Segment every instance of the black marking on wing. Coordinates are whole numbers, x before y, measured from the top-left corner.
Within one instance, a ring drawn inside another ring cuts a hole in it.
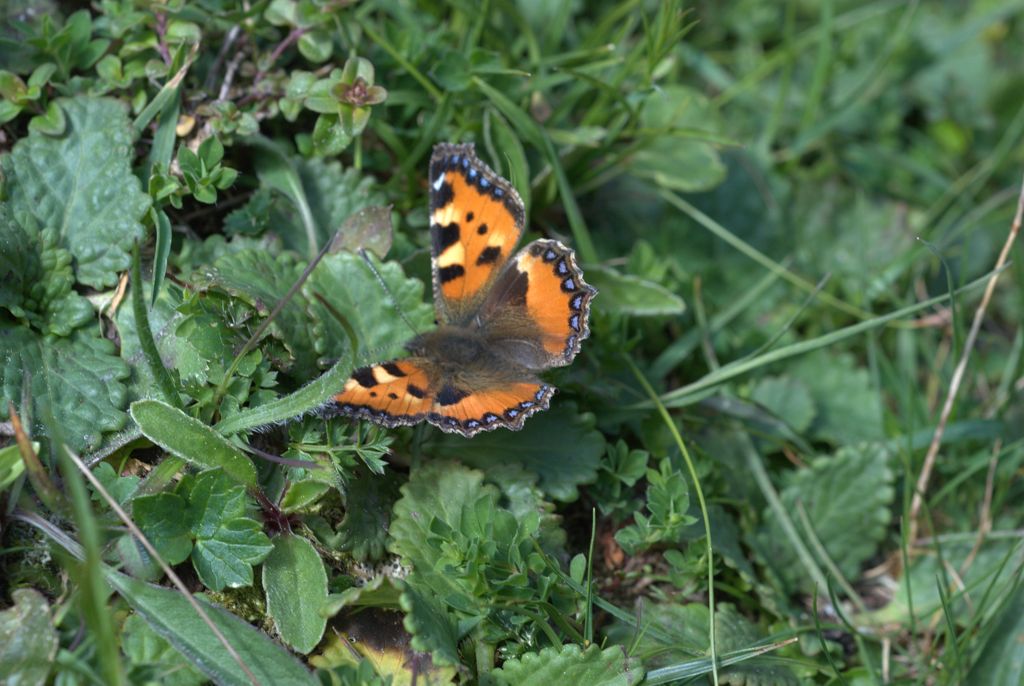
[[[372,372],[372,367],[364,367],[354,371],[352,374],[352,378],[364,388],[370,388],[378,384]]]
[[[438,270],[438,277],[441,284],[446,283],[460,277],[464,276],[465,270],[463,266],[457,264],[443,267]]]
[[[459,224],[454,222],[443,226],[431,225],[431,236],[435,255],[440,255],[445,249],[458,242],[460,235],[460,229]]]
[[[436,397],[438,404],[442,406],[447,406],[455,404],[459,402],[471,393],[454,387],[447,383],[441,388]]]
[[[476,265],[480,266],[482,265],[495,263],[501,255],[501,248],[497,246],[488,246],[481,252],[476,261]]]

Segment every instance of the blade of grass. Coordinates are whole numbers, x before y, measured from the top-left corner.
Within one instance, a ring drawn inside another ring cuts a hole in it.
[[[719,682],[717,659],[715,620],[714,563],[710,522],[705,499],[697,472],[689,453],[676,425],[664,404],[661,403],[656,393],[639,369],[625,353],[622,358],[630,368],[637,380],[647,393],[670,432],[685,462],[697,496],[704,525],[706,546],[709,617],[709,641],[712,665],[713,683],[717,686]]]
[[[910,540],[915,541],[918,528],[918,518],[942,441],[943,434],[952,411],[983,321],[1000,273],[1006,264],[1024,218],[1024,180],[1022,180],[1017,206],[1007,238],[997,259],[995,267],[988,278],[982,299],[977,309],[960,357],[954,370],[933,438],[923,461],[922,468],[917,481],[910,511]]]
[[[808,293],[813,293],[816,287],[814,283],[793,273],[777,262],[739,238],[730,231],[672,191],[667,189],[660,189],[659,194],[662,198],[741,253],[798,288]],[[821,293],[819,297],[821,301],[847,314],[863,320],[872,317],[871,313],[859,309],[827,293]]]
[[[814,529],[813,524],[810,520],[802,501],[798,500],[796,512],[804,533],[809,544],[830,574],[859,612],[863,613],[867,611],[865,604],[831,558]],[[819,590],[815,587],[815,593]]]
[[[799,342],[771,351],[751,360],[743,360],[726,364],[718,370],[697,381],[664,394],[660,399],[669,407],[680,407],[693,403],[696,395],[701,392],[747,373],[755,369],[777,361],[825,347],[883,325],[945,301],[949,296],[944,294],[844,328],[808,341]],[[953,295],[960,295],[976,288],[984,283],[995,272],[991,272],[958,289]],[[651,409],[655,406],[649,402],[633,404],[629,409]]]

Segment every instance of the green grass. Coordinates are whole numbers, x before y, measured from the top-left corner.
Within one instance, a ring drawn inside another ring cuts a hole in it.
[[[205,0],[162,4],[14,2],[0,9],[0,394],[0,608],[0,671],[31,683],[408,683],[547,684],[555,673],[580,683],[1018,684],[1022,678],[1024,391],[1023,281],[1013,230],[1024,168],[1024,3],[784,2],[427,3]],[[475,141],[478,154],[517,187],[528,209],[529,237],[555,237],[574,249],[588,281],[598,286],[587,340],[573,365],[545,375],[560,393],[519,432],[487,432],[467,441],[424,425],[394,430],[320,415],[355,367],[400,355],[403,341],[432,325],[426,163],[440,141]],[[378,644],[391,661],[364,658]]]

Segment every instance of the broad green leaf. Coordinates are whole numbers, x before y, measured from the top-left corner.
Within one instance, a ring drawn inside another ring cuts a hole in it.
[[[415,334],[395,311],[397,307],[419,332],[432,326],[433,310],[423,300],[423,282],[405,276],[400,265],[395,262],[378,263],[376,267],[390,290],[390,295],[383,289],[366,263],[359,257],[350,253],[339,253],[326,256],[303,288],[303,294],[311,304],[310,310],[313,320],[313,332],[317,353],[326,359],[339,359],[353,354],[346,325],[359,336],[362,348],[354,355],[357,360],[372,354],[375,359],[387,359],[401,353],[403,344]]]
[[[292,253],[282,253],[275,258],[269,251],[256,249],[227,254],[217,260],[211,268],[205,269],[195,278],[195,285],[202,290],[216,288],[244,301],[265,318],[297,281],[302,272],[302,267]],[[290,354],[290,359],[280,363],[291,374],[305,379],[313,376],[317,370],[314,344],[310,334],[309,318],[305,310],[307,305],[301,292],[297,292],[289,300],[268,329],[269,334],[282,342]]]
[[[387,198],[378,188],[376,180],[354,168],[343,168],[337,160],[327,161],[319,158],[301,159],[296,160],[297,173],[316,223],[318,245],[322,245],[333,236],[335,232],[342,228],[346,220],[360,210],[386,204]],[[289,245],[287,236],[282,236]]]
[[[726,177],[726,169],[713,145],[705,140],[717,138],[718,113],[705,96],[687,86],[668,85],[651,91],[645,101],[641,114],[642,126],[651,131],[661,131],[672,136],[651,137],[651,143],[633,156],[631,170],[635,175],[652,180],[662,187],[685,192],[703,191],[718,185]]]
[[[1024,683],[1024,587],[1018,586],[1013,597],[1007,604],[993,627],[981,653],[967,677],[966,683],[1015,684]]]
[[[344,220],[331,247],[332,252],[343,250],[354,252],[364,249],[373,253],[382,260],[391,249],[393,228],[392,221],[392,211],[390,206],[370,206],[357,211]]]
[[[5,684],[21,686],[46,683],[56,656],[58,647],[58,636],[51,617],[48,602],[42,594],[31,588],[14,589],[11,595],[14,605],[0,613],[0,674]]]
[[[256,471],[251,461],[228,441],[207,425],[160,401],[154,400],[141,400],[131,404],[131,414],[145,436],[169,452],[198,466],[212,468],[221,467],[227,475],[240,483],[251,485],[256,483]]]
[[[119,476],[111,465],[106,462],[102,462],[93,469],[93,473],[116,502],[123,505],[128,502],[137,490],[140,480],[138,476]],[[102,500],[97,491],[94,495],[94,500]]]
[[[264,561],[262,573],[262,583],[266,596],[267,610],[284,642],[298,652],[306,655],[315,648],[324,634],[327,619],[320,611],[327,598],[327,577],[322,560],[314,547],[304,538],[286,533],[273,540],[273,550]]]
[[[345,492],[345,516],[337,527],[338,550],[349,552],[358,561],[377,560],[383,558],[394,503],[397,498],[397,484],[390,475],[376,476],[368,474],[353,480]]]
[[[104,571],[108,582],[149,625],[155,631],[169,642],[197,668],[218,684],[250,686],[251,681],[184,597],[179,592],[138,581],[108,568]],[[319,682],[290,653],[263,633],[238,617],[200,597],[199,602],[239,655],[246,666],[262,684],[290,684],[315,686]]]
[[[118,273],[129,267],[131,243],[145,236],[140,220],[151,202],[131,168],[134,153],[130,123],[124,105],[112,99],[79,97],[56,101],[67,117],[67,131],[61,137],[51,137],[33,131],[15,145],[10,154],[0,159],[13,211],[29,213],[43,230],[56,230],[58,247],[67,249],[74,258],[77,281],[96,288],[115,285]]]
[[[259,522],[246,516],[247,501],[244,486],[234,483],[222,469],[206,470],[198,475],[188,494],[189,503],[188,518],[190,529],[195,538],[192,559],[199,577],[209,589],[219,591],[226,587],[239,587],[251,585],[253,580],[252,566],[264,559],[273,548]]]
[[[175,493],[160,493],[141,497],[134,499],[132,514],[134,521],[168,564],[176,565],[187,559],[193,548],[188,522],[185,516],[187,505],[185,499]]]
[[[24,463],[21,456],[19,447],[15,443],[0,449],[0,494],[17,479],[24,471]],[[33,450],[37,451],[39,447],[38,443],[32,442]]]
[[[597,645],[591,645],[585,650],[574,644],[567,644],[558,648],[548,647],[537,653],[529,653],[508,661],[490,675],[491,684],[506,686],[545,686],[556,683],[569,684],[585,684],[589,686],[628,686],[641,682],[644,676],[643,668],[638,660],[629,657],[623,647],[615,646],[602,650]]]
[[[455,457],[468,464],[484,469],[490,465],[506,463],[519,464],[538,475],[540,489],[554,500],[571,501],[578,497],[577,486],[594,482],[605,447],[603,435],[594,429],[592,416],[579,414],[571,403],[559,403],[557,395],[554,401],[556,407],[529,418],[520,432],[496,431],[478,435],[471,441],[449,434],[435,434],[435,440],[431,442],[433,454]]]
[[[807,430],[815,416],[816,408],[807,387],[800,381],[791,377],[779,376],[760,379],[751,391],[751,399],[768,409],[798,434]]]
[[[638,316],[665,316],[682,314],[686,308],[685,302],[677,295],[659,284],[634,275],[621,274],[611,268],[594,265],[587,268],[585,274],[586,281],[598,289],[598,296],[594,299],[595,306],[605,312]]]
[[[790,484],[780,492],[781,501],[804,539],[808,538],[798,508],[803,507],[815,535],[846,579],[855,578],[862,563],[875,554],[879,544],[884,538],[892,516],[890,509],[895,494],[893,473],[888,464],[890,458],[886,450],[878,445],[864,444],[840,449],[835,455],[815,459],[810,466],[794,474]],[[767,523],[758,536],[773,569],[792,585],[801,582],[803,569],[781,526],[769,511],[765,513]]]
[[[0,203],[0,306],[41,332],[64,336],[92,319],[93,310],[88,301],[72,289],[74,279],[69,252],[57,246],[57,232],[51,228],[40,232],[34,219],[25,214],[21,215],[27,226],[19,225],[12,213],[9,203]]]
[[[24,327],[0,326],[0,416],[7,417],[7,401],[14,402],[22,418],[31,417],[32,434],[38,436],[46,435],[46,424],[51,417],[61,428],[64,439],[74,450],[84,452],[94,449],[100,444],[103,433],[123,429],[128,418],[123,409],[127,398],[125,382],[129,375],[128,366],[115,355],[113,343],[82,328],[69,338],[39,337]],[[32,409],[20,406],[24,397],[32,398]]]
[[[423,592],[407,584],[401,595],[400,605],[406,616],[404,622],[405,629],[412,635],[411,645],[416,650],[430,654],[435,665],[459,665],[458,645],[459,635],[457,626],[453,618],[436,596],[428,592]]]
[[[810,432],[814,437],[841,445],[866,440],[877,440],[884,437],[881,396],[876,388],[872,387],[868,370],[857,367],[851,355],[843,353],[838,354],[830,351],[821,351],[799,359],[790,367],[790,374],[806,386],[817,408],[817,415],[811,425]]]
[[[199,686],[207,681],[206,677],[192,666],[183,663],[181,654],[166,640],[152,629],[140,615],[132,613],[125,621],[121,635],[121,643],[126,656],[135,667],[144,667],[151,676],[153,682],[168,686]]]

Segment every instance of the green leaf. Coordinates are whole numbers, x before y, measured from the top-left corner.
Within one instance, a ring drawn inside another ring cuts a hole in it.
[[[402,353],[402,344],[413,335],[404,321],[394,313],[399,308],[417,330],[426,330],[433,322],[433,309],[423,301],[423,283],[405,276],[400,265],[395,262],[380,263],[376,266],[392,295],[383,290],[372,272],[361,258],[349,252],[326,256],[303,288],[303,293],[309,302],[317,355],[329,359],[345,358],[355,353],[355,360],[371,352],[382,360]],[[346,324],[360,336],[361,350],[352,351]]]
[[[346,130],[339,118],[334,112],[320,114],[315,123],[312,135],[312,141],[317,155],[323,157],[336,156],[346,149],[353,140],[353,133]]]
[[[392,508],[397,496],[397,486],[392,479],[385,476],[364,475],[353,480],[345,493],[345,516],[337,528],[339,550],[350,552],[355,559],[361,561],[381,559],[384,554],[391,517]]]
[[[599,295],[595,300],[595,306],[605,312],[626,314],[636,316],[665,316],[682,314],[686,308],[685,302],[677,295],[659,284],[634,275],[622,274],[608,267],[594,265],[588,267],[585,275],[588,282],[598,290]]]
[[[0,675],[4,675],[4,684],[45,684],[56,656],[59,645],[57,632],[51,618],[48,602],[42,594],[31,588],[14,589],[11,595],[14,605],[0,613]]]
[[[1018,586],[1013,596],[1005,606],[1000,616],[992,626],[990,635],[966,679],[966,683],[1017,684],[1024,683],[1024,587]]]
[[[873,386],[867,369],[857,368],[851,354],[839,354],[824,350],[799,359],[790,367],[789,372],[807,388],[819,411],[809,430],[814,437],[840,445],[884,438],[881,396]]]
[[[252,682],[183,596],[177,591],[144,583],[107,568],[105,574],[108,582],[149,625],[157,633],[169,642],[196,667],[218,684],[249,686]],[[316,686],[319,682],[285,649],[245,621],[223,609],[199,597],[197,599],[258,681],[264,684],[290,684]]]
[[[297,45],[299,52],[308,60],[314,63],[320,63],[329,59],[333,50],[332,36],[328,31],[315,30],[306,33],[301,36]]]
[[[168,686],[199,686],[207,681],[206,677],[190,665],[183,664],[181,653],[152,629],[140,615],[132,613],[125,621],[121,635],[121,641],[125,655],[135,667],[144,668],[154,682]]]
[[[136,476],[119,476],[111,465],[106,462],[102,462],[93,469],[93,473],[107,491],[119,504],[124,505],[130,500],[138,488],[140,478]],[[94,500],[102,500],[97,491],[94,495]]]
[[[437,597],[429,593],[425,593],[407,585],[400,596],[400,606],[406,615],[403,623],[406,630],[412,635],[411,644],[415,650],[430,654],[434,664],[439,666],[448,665],[456,666],[460,664],[458,653],[458,629],[455,622],[439,601]]]
[[[263,563],[262,584],[266,594],[267,610],[284,642],[298,652],[306,655],[316,647],[323,635],[326,625],[326,617],[319,612],[327,599],[327,577],[322,560],[314,547],[304,538],[292,535],[282,535],[273,540],[273,550]]]
[[[58,246],[56,231],[51,229],[39,231],[33,218],[21,214],[27,225],[22,226],[15,220],[7,203],[1,203],[0,211],[0,306],[41,332],[64,336],[93,318],[93,309],[89,302],[72,289],[74,281],[71,254]]]
[[[484,469],[493,464],[519,464],[538,475],[540,489],[554,500],[571,501],[578,497],[577,486],[595,481],[599,464],[605,449],[604,436],[593,428],[593,416],[579,414],[571,403],[559,403],[557,407],[528,418],[522,430],[514,433],[499,431],[478,435],[471,441],[449,434],[436,433],[431,449],[435,455],[451,455],[468,464]]]
[[[371,206],[355,212],[346,219],[340,228],[331,247],[332,252],[344,250],[356,253],[362,249],[368,250],[382,260],[391,249],[393,229],[391,206]]]
[[[134,521],[168,564],[177,565],[187,559],[192,551],[193,545],[187,520],[184,516],[187,510],[187,503],[181,496],[171,493],[159,493],[154,495],[140,496],[134,500],[132,513]]]
[[[815,416],[816,410],[814,402],[807,387],[799,380],[786,376],[761,378],[751,391],[751,399],[769,410],[797,433],[802,433],[808,429]]]
[[[834,456],[816,458],[809,467],[796,473],[779,495],[783,504],[806,541],[807,534],[801,525],[798,507],[803,506],[817,538],[846,578],[853,578],[858,572],[861,564],[876,553],[878,545],[885,537],[891,518],[890,507],[894,498],[894,475],[888,464],[890,455],[882,446],[869,444],[841,448]],[[784,530],[770,512],[765,513],[767,523],[758,536],[770,564],[782,578],[794,585],[804,578],[798,556],[788,543]]]
[[[176,456],[202,467],[223,468],[225,473],[239,483],[254,485],[256,481],[256,471],[251,461],[228,441],[204,423],[189,416],[180,410],[158,400],[142,400],[132,403],[131,413],[143,434],[153,442]]]
[[[245,516],[246,500],[244,487],[235,483],[219,468],[199,473],[190,491],[188,517],[191,531],[195,538],[192,560],[200,579],[209,589],[218,591],[226,587],[251,586],[253,579],[252,565],[257,564],[272,550],[272,545],[257,521]]]
[[[68,120],[67,132],[61,137],[46,136],[34,131],[16,143],[10,154],[0,159],[14,213],[24,212],[33,216],[42,228],[56,230],[58,246],[70,251],[74,258],[77,281],[96,288],[112,286],[117,282],[117,273],[129,267],[131,243],[145,236],[139,220],[149,207],[150,200],[130,168],[134,153],[131,130],[124,106],[116,100],[79,97],[57,100]]]
[[[586,684],[590,686],[628,686],[639,683],[644,678],[644,671],[638,660],[628,657],[623,647],[615,646],[602,650],[594,644],[584,650],[576,644],[567,644],[558,648],[552,647],[546,648],[537,653],[529,653],[505,662],[502,667],[491,673],[492,683],[510,686],[545,686],[556,683],[571,684]]]
[[[615,539],[627,554],[634,555],[660,543],[672,544],[678,542],[685,528],[698,520],[686,514],[689,507],[689,493],[686,479],[682,472],[672,469],[671,460],[667,458],[662,458],[659,470],[647,469],[648,488],[647,493],[647,515],[637,512],[634,516],[636,523],[625,527],[616,532]]]
[[[641,122],[645,129],[662,132],[675,132],[678,137],[667,139],[661,136],[650,136],[651,144],[637,152],[633,157],[631,168],[635,175],[652,180],[663,187],[678,191],[691,192],[707,190],[721,183],[726,175],[726,169],[713,145],[699,139],[703,137],[717,138],[718,113],[705,96],[688,87],[679,85],[667,85],[650,91],[641,113]]]
[[[51,101],[47,106],[46,111],[42,114],[32,118],[29,122],[29,131],[49,136],[60,136],[65,130],[67,124],[64,112],[56,101]]]
[[[7,401],[14,402],[22,418],[32,417],[31,435],[46,436],[46,423],[51,419],[61,427],[64,439],[74,450],[84,452],[94,449],[100,444],[103,433],[123,429],[128,418],[123,409],[127,399],[125,383],[130,373],[128,366],[116,356],[111,342],[81,329],[69,338],[39,337],[24,327],[0,326],[0,388],[2,392],[0,416],[7,417]],[[21,406],[24,397],[31,398],[31,409]]]
[[[24,463],[21,456],[19,447],[16,443],[0,449],[0,494],[16,480],[24,471]],[[33,443],[33,450],[38,450],[39,444]]]

